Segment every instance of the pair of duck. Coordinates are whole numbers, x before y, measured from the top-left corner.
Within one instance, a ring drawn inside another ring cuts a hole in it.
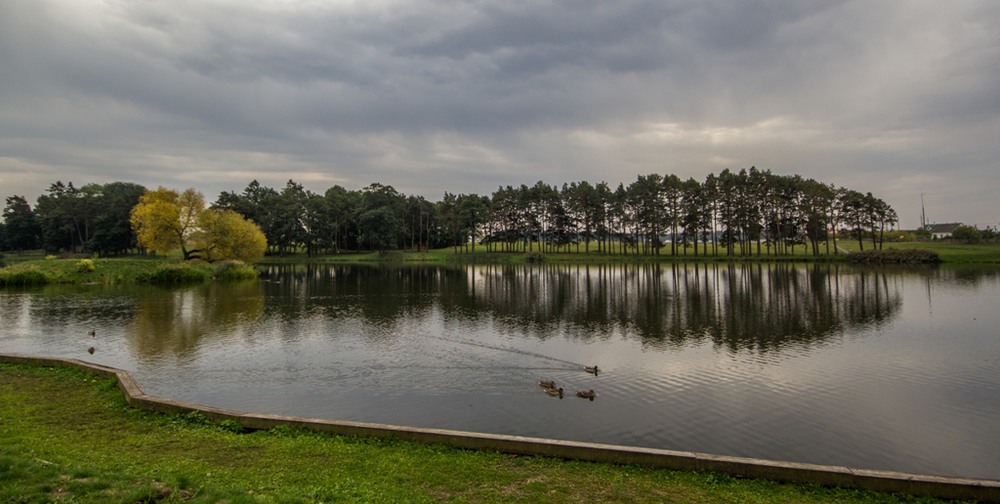
[[[547,380],[543,379],[539,381],[539,385],[544,388],[545,393],[551,396],[557,396],[562,399],[564,395],[564,390],[561,386],[557,388],[555,382],[552,380]],[[596,397],[596,392],[592,389],[588,390],[579,390],[576,392],[576,396],[592,400]]]

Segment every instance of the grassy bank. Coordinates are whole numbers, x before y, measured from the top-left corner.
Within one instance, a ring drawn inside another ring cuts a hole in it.
[[[889,250],[926,250],[936,252],[944,263],[959,264],[1000,264],[1000,243],[978,243],[974,244],[945,241],[913,241],[911,242],[886,242],[882,248]],[[859,251],[858,241],[837,242],[842,248],[852,252]],[[865,250],[870,249],[870,242],[865,244]]]
[[[234,280],[254,278],[258,275],[252,267],[237,262],[225,261],[211,264],[200,261],[183,261],[165,258],[161,259],[148,258],[136,259],[125,258],[103,259],[60,259],[50,258],[18,262],[0,270],[0,286],[26,286],[52,284],[157,284],[166,285],[203,282],[211,279]]]
[[[376,253],[347,253],[309,257],[302,255],[292,255],[283,257],[269,256],[263,262],[273,264],[306,262],[360,264],[385,263],[415,263],[440,265],[460,263],[525,263],[539,260],[550,263],[585,264],[607,264],[645,262],[836,262],[845,261],[845,252],[858,252],[859,248],[856,241],[837,241],[842,253],[813,256],[800,246],[796,248],[796,254],[778,256],[763,254],[754,254],[746,256],[704,255],[695,256],[691,250],[672,255],[668,247],[664,248],[659,256],[642,256],[597,252],[593,246],[591,252],[577,251],[575,246],[565,247],[556,252],[492,252],[481,246],[477,247],[476,252],[457,252],[452,248],[416,252],[393,251],[383,256]],[[1000,264],[1000,243],[968,244],[940,241],[885,242],[884,250],[925,250],[937,253],[943,263],[958,264]],[[867,242],[865,250],[870,248]]]
[[[712,473],[696,473],[461,450],[397,441],[332,436],[293,430],[241,433],[229,426],[210,423],[199,417],[161,415],[128,408],[113,382],[73,370],[0,364],[0,503],[59,502],[227,502],[231,503],[366,502],[662,502],[715,503],[730,502],[859,503],[940,502],[932,499],[738,479]]]
[[[451,248],[422,251],[391,251],[385,254],[370,252],[346,253],[308,257],[304,254],[266,257],[263,262],[270,264],[303,263],[377,264],[416,264],[441,265],[479,263],[484,264],[520,264],[534,262],[577,264],[609,264],[647,262],[831,262],[845,261],[845,253],[813,256],[800,246],[793,255],[776,256],[764,254],[754,254],[746,256],[706,255],[695,256],[691,250],[672,255],[666,246],[659,256],[642,256],[597,252],[594,246],[589,254],[572,246],[563,247],[556,252],[493,252],[480,245],[475,252],[457,251]],[[23,256],[8,256],[8,266],[0,269],[0,285],[33,285],[47,283],[97,284],[146,283],[169,284],[204,281],[210,279],[243,279],[256,277],[253,267],[222,263],[210,264],[198,261],[183,262],[176,258],[43,259],[37,254]],[[901,242],[885,242],[884,250],[925,250],[937,253],[943,263],[1000,265],[1000,243],[968,244],[944,241]],[[841,240],[837,244],[843,253],[860,251],[857,241]]]

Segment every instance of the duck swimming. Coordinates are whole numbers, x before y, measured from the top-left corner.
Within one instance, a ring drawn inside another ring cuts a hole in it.
[[[552,380],[540,379],[538,383],[541,387],[548,389],[552,389],[556,388],[556,386],[554,380]]]
[[[579,397],[588,399],[593,401],[596,396],[595,390],[591,389],[586,391],[582,390],[578,390],[575,394]]]
[[[592,374],[596,375],[599,373],[599,369],[597,365],[593,365],[595,366],[585,366],[585,371]]]
[[[564,392],[563,388],[559,387],[561,388],[556,389],[550,388],[546,389],[545,392],[546,393],[551,396],[558,396],[559,398],[563,398]]]

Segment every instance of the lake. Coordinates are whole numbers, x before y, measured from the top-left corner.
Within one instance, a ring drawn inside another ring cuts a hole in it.
[[[1000,480],[1000,268],[857,268],[840,265],[724,264],[567,266],[542,264],[439,267],[310,265],[266,266],[261,281],[176,288],[72,286],[0,291],[0,352],[76,358],[130,370],[149,394],[246,411],[586,441],[866,468]],[[547,396],[538,384],[539,378],[553,379],[567,391],[563,398]],[[575,390],[596,390],[594,401],[574,396]],[[594,376],[583,369],[596,363],[602,372]]]

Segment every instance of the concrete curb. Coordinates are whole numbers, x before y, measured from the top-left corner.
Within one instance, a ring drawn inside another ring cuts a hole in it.
[[[647,448],[437,429],[418,428],[381,424],[258,414],[219,408],[147,395],[128,371],[73,359],[49,358],[0,353],[0,362],[18,364],[71,367],[91,372],[103,377],[115,377],[129,406],[164,413],[181,413],[200,412],[214,420],[232,420],[251,430],[267,429],[282,425],[290,425],[321,432],[356,436],[389,437],[418,442],[442,444],[465,449],[487,450],[619,464],[632,464],[688,471],[714,471],[741,477],[758,478],[785,482],[814,484],[953,499],[1000,502],[1000,480],[960,478],[850,468]]]

